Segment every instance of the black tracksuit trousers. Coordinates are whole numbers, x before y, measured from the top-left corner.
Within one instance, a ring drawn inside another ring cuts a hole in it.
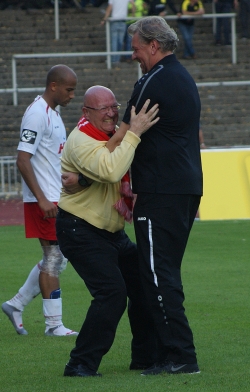
[[[157,333],[159,341],[159,361],[167,359],[181,364],[197,362],[192,332],[188,323],[183,305],[184,297],[181,276],[181,264],[192,225],[199,206],[200,196],[194,195],[180,195],[140,193],[137,197],[134,210],[134,224],[138,250],[140,274],[144,290]]]

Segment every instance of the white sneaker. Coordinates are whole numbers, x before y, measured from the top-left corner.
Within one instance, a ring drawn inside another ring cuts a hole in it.
[[[62,323],[61,325],[47,329],[45,331],[45,335],[48,336],[77,336],[78,334],[78,332],[71,330],[67,328],[66,329]]]
[[[19,310],[5,302],[5,303],[2,304],[2,310],[9,318],[17,333],[21,335],[26,335],[29,333],[23,328],[22,319],[22,311]]]

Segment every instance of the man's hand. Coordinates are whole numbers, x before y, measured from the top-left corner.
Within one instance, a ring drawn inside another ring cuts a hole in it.
[[[139,137],[151,127],[158,122],[159,118],[160,117],[156,117],[157,114],[159,110],[158,106],[160,105],[156,104],[147,112],[146,112],[150,102],[150,99],[148,99],[143,106],[139,113],[136,115],[135,111],[135,107],[133,106],[131,110],[130,128],[129,130],[134,133]]]
[[[82,186],[78,183],[78,179],[79,173],[67,172],[66,172],[62,174],[61,179],[63,188],[66,194],[74,194],[79,192],[88,187],[89,186]],[[89,185],[92,182],[89,178],[88,181]]]
[[[79,192],[83,190],[83,186],[82,188],[78,183],[78,173],[68,172],[67,173],[63,173],[61,177],[62,185],[65,192],[65,193],[69,194],[73,194]]]
[[[45,198],[41,199],[43,200],[38,200],[38,204],[41,209],[44,213],[44,219],[49,218],[55,218],[57,214],[57,207],[54,203],[50,201]]]

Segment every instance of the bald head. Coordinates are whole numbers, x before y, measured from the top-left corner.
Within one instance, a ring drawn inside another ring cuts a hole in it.
[[[86,106],[92,106],[97,107],[106,106],[106,102],[111,100],[112,98],[116,103],[116,99],[114,93],[108,88],[100,85],[96,85],[89,88],[85,93],[83,99],[83,105]]]
[[[75,73],[72,69],[65,65],[61,64],[60,64],[52,67],[49,71],[47,75],[46,86],[47,87],[53,82],[57,83],[58,84],[62,84],[66,82],[68,80],[72,78],[78,79]]]
[[[43,97],[49,106],[53,109],[58,105],[62,106],[66,106],[74,97],[74,92],[76,88],[77,82],[77,77],[75,73],[72,69],[65,65],[59,64],[61,65],[56,65],[51,68],[47,74],[46,87]]]

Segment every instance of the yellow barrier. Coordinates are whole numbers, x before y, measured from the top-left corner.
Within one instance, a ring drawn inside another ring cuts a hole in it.
[[[219,220],[242,219],[250,219],[250,148],[232,148],[228,149],[221,149],[201,150],[204,181],[204,189],[199,210],[199,215],[201,220]]]

